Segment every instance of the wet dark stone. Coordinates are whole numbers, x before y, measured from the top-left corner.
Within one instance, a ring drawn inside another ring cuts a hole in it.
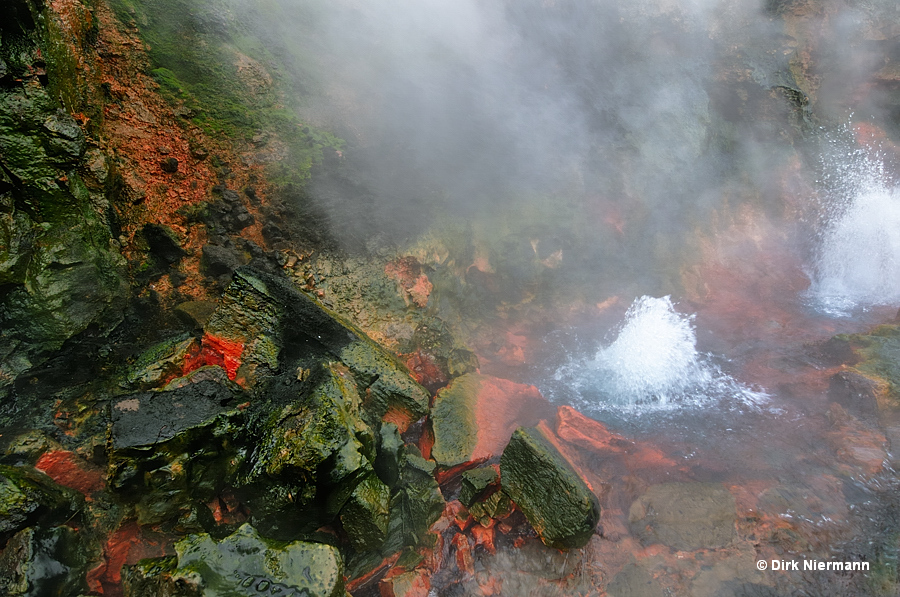
[[[178,262],[186,255],[175,232],[166,226],[155,224],[146,224],[141,231],[148,243],[151,254],[160,261],[170,265]]]
[[[179,166],[179,161],[175,157],[171,157],[160,160],[160,166],[163,171],[169,173],[177,173]]]
[[[83,544],[83,538],[74,530],[65,526],[59,526],[51,529],[35,528],[25,529],[10,539],[5,548],[0,553],[0,594],[12,596],[67,595],[81,595],[88,591],[85,579],[89,555]]]
[[[246,263],[244,256],[239,252],[236,249],[221,245],[207,244],[202,249],[201,267],[204,274],[216,278],[225,275],[230,275],[238,268]]]
[[[75,492],[54,483],[45,475],[31,468],[21,467],[0,466],[0,514],[0,545],[4,544],[13,534],[29,526],[37,524],[59,524],[71,517],[73,512],[77,511],[80,498]]]
[[[830,379],[828,393],[828,397],[853,413],[868,416],[875,416],[878,412],[877,395],[879,384],[875,381],[856,372],[847,370],[836,373]]]
[[[148,446],[164,442],[193,427],[201,426],[217,415],[226,411],[226,406],[234,400],[235,396],[229,388],[211,381],[202,381],[168,392],[147,392],[126,396],[116,401],[111,408],[111,443],[113,450],[141,446]]]

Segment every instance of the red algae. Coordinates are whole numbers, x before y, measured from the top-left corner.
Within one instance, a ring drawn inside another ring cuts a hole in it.
[[[205,332],[199,350],[189,356],[185,361],[180,374],[185,375],[201,367],[209,365],[216,365],[224,368],[230,380],[236,380],[237,372],[241,364],[241,358],[245,344],[216,336]]]
[[[69,451],[60,450],[43,452],[34,467],[44,472],[60,485],[68,487],[88,496],[105,488],[105,473],[98,468],[91,465],[74,453]]]
[[[130,521],[123,524],[114,532],[110,535],[103,549],[103,563],[88,572],[87,581],[91,592],[108,597],[119,597],[123,594],[121,584],[121,570],[124,565],[132,565],[143,559],[162,556],[166,553],[168,546],[164,537],[151,537],[135,521]]]

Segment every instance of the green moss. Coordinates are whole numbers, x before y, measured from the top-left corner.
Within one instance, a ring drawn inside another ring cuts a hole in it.
[[[112,4],[122,22],[136,24],[141,37],[147,42],[153,67],[151,74],[160,87],[161,93],[180,109],[180,113],[209,134],[247,140],[261,132],[275,133],[289,148],[289,157],[273,168],[270,179],[277,183],[303,182],[308,178],[311,167],[322,160],[324,148],[340,149],[345,143],[332,134],[312,127],[299,118],[297,108],[300,100],[287,82],[283,61],[269,50],[270,42],[254,31],[255,18],[264,7],[252,7],[225,0],[202,2],[194,0],[113,0]]]

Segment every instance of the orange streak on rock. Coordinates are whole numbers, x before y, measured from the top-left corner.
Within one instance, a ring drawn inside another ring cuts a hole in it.
[[[400,433],[405,433],[409,427],[414,422],[412,414],[407,411],[394,406],[390,406],[387,411],[382,417],[382,421],[392,423],[396,425]]]
[[[471,548],[468,537],[462,534],[458,534],[450,541],[456,550],[456,562],[459,570],[465,575],[469,577],[474,577],[474,562]]]
[[[137,563],[141,559],[165,555],[165,547],[158,542],[150,540],[145,536],[136,522],[132,521],[121,525],[108,539],[103,551],[104,562],[87,573],[87,580],[90,591],[109,597],[117,597],[122,595],[121,578],[121,570],[123,566]]]
[[[346,592],[353,593],[369,583],[378,576],[383,574],[395,564],[401,554],[399,552],[389,557],[384,559],[381,563],[366,574],[350,581],[345,585]]]
[[[482,382],[475,407],[475,414],[478,425],[477,442],[472,454],[472,462],[481,462],[501,453],[509,441],[515,429],[521,426],[532,426],[542,419],[552,417],[554,410],[535,386],[521,384],[498,378],[485,378]]]
[[[200,350],[186,358],[181,375],[185,375],[201,367],[208,365],[217,365],[223,367],[231,380],[235,380],[237,371],[241,364],[241,357],[244,347],[243,343],[229,340],[207,333],[202,338]]]
[[[480,524],[476,524],[472,525],[470,532],[475,541],[475,546],[480,546],[492,554],[496,554],[496,548],[494,544],[495,530],[494,525],[495,521],[492,519],[490,527],[485,527]]]
[[[68,451],[53,451],[42,454],[35,466],[39,470],[44,472],[60,485],[74,489],[87,496],[105,487],[105,481],[101,471],[91,466],[81,458],[72,452]]]

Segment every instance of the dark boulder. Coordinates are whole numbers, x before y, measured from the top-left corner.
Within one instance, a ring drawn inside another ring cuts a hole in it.
[[[560,549],[582,547],[589,541],[599,521],[600,509],[598,500],[578,474],[555,447],[545,431],[537,428],[519,428],[514,433],[500,460],[501,484],[504,493],[510,497],[524,514],[546,545]]]

